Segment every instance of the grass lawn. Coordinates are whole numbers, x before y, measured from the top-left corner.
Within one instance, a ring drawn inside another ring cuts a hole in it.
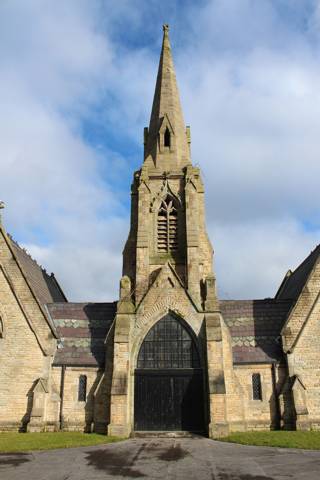
[[[311,449],[320,450],[320,431],[260,431],[258,432],[241,432],[233,433],[226,437],[218,439],[220,441],[236,443],[247,445],[267,446],[291,448]]]
[[[44,450],[61,448],[65,448],[103,444],[105,444],[123,440],[123,438],[117,437],[112,437],[105,435],[92,433],[88,434],[79,432],[68,432],[46,433],[22,433],[6,432],[4,433],[0,433],[0,452],[23,452],[33,450]]]

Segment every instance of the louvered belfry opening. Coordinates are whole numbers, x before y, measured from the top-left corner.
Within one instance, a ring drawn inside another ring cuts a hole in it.
[[[178,214],[173,197],[167,196],[161,203],[158,213],[157,224],[157,243],[158,251],[164,253],[177,251],[178,247]]]

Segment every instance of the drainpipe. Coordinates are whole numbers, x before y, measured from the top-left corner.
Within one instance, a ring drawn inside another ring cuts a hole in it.
[[[61,369],[61,373],[60,392],[60,407],[59,418],[60,430],[63,430],[64,426],[63,408],[64,398],[64,392],[65,376],[66,366],[64,365],[62,365]]]
[[[276,382],[276,366],[274,361],[272,364],[271,372],[272,374],[272,380],[274,396],[275,405],[276,417],[276,429],[280,429],[280,422],[281,416],[279,398],[277,393]]]

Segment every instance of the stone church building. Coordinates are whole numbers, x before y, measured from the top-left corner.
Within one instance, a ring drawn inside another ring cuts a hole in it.
[[[149,127],[144,129],[144,159],[140,170],[134,173],[131,192],[131,219],[129,235],[123,250],[123,275],[120,281],[119,300],[111,303],[68,302],[54,275],[48,275],[6,232],[2,225],[0,232],[0,430],[52,431],[61,429],[106,432],[112,435],[126,436],[138,431],[182,431],[201,432],[212,437],[235,431],[258,429],[320,429],[320,245],[296,269],[286,274],[274,298],[255,300],[218,300],[216,292],[216,280],[212,264],[213,250],[206,229],[204,205],[204,188],[199,168],[192,165],[190,154],[190,130],[184,123],[168,35],[168,27],[164,26],[163,42]]]

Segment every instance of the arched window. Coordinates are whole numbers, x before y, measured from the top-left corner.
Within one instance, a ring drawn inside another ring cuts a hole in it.
[[[139,351],[135,373],[134,406],[134,422],[136,430],[171,431],[177,430],[199,432],[204,430],[204,403],[203,392],[204,388],[203,375],[196,342],[188,328],[182,321],[173,314],[168,313],[151,328],[145,337]]]
[[[78,393],[78,401],[86,401],[87,391],[87,376],[85,375],[81,375],[79,376]]]
[[[169,130],[168,127],[166,127],[164,135],[164,146],[166,147],[170,147],[171,145],[171,135]]]
[[[178,248],[178,214],[176,206],[174,201],[172,197],[168,196],[161,203],[158,213],[157,224],[157,246],[159,252],[175,252]]]
[[[141,346],[138,358],[137,367],[139,369],[198,368],[200,367],[198,352],[195,343],[187,329],[172,315],[168,314],[158,322],[151,329],[146,336]]]
[[[262,400],[262,393],[261,378],[260,373],[256,373],[252,374],[252,388],[253,400]]]

